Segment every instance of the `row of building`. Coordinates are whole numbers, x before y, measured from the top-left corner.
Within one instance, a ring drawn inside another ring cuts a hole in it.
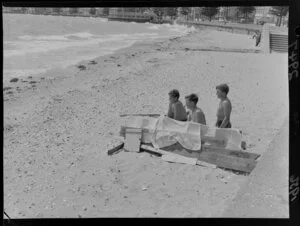
[[[41,8],[19,7],[3,7],[3,13],[22,13],[35,14],[58,15],[66,15],[89,16],[108,17],[109,19],[124,20],[134,20],[140,22],[150,21],[155,19],[156,15],[148,8],[82,8]],[[213,20],[228,20],[232,22],[243,22],[246,17],[247,23],[254,23],[256,24],[263,20],[268,23],[276,23],[277,17],[268,13],[271,7],[255,7],[254,11],[246,15],[246,16],[238,10],[238,7],[219,7],[219,10],[217,14],[213,16]],[[198,13],[200,8],[198,7],[193,7],[187,17],[182,15],[179,7],[176,15],[177,19],[186,19],[198,21],[207,19],[204,16]],[[283,18],[283,24],[286,23],[287,25],[288,15]],[[171,19],[167,16],[164,16],[163,19]]]

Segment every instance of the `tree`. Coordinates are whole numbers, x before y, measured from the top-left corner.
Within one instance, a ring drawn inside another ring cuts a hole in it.
[[[105,8],[103,8],[103,14],[104,16],[108,16],[109,14],[109,8],[107,7]]]
[[[191,8],[189,7],[181,7],[180,10],[180,14],[184,15],[185,16],[185,20],[186,19],[189,17],[187,16],[191,14]]]
[[[35,8],[35,13],[38,14],[45,14],[46,12],[46,8]]]
[[[71,14],[77,14],[79,12],[78,8],[71,8],[70,11]]]
[[[177,8],[175,7],[167,7],[166,10],[166,15],[171,17],[171,19],[174,19],[175,16],[176,18],[177,14]]]
[[[282,18],[282,17],[287,15],[289,9],[288,6],[273,6],[269,11],[269,13],[278,17],[278,19],[276,25],[277,26],[281,26]]]
[[[202,7],[201,14],[202,14],[210,19],[208,20],[211,21],[212,17],[216,15],[219,11],[219,8],[217,7],[204,7],[203,9]]]
[[[238,10],[239,14],[242,14],[244,18],[248,18],[248,15],[254,12],[255,11],[255,7],[253,6],[247,6],[249,7],[241,6],[243,7],[238,7]]]
[[[60,8],[53,8],[53,12],[58,14],[61,13],[62,9]]]
[[[196,7],[195,10],[195,17],[196,19],[200,19],[201,15],[201,8],[200,7]]]
[[[154,13],[158,18],[159,19],[161,20],[163,15],[164,15],[164,10],[166,10],[162,7],[156,7],[152,8],[152,10]]]
[[[91,8],[89,11],[89,12],[91,15],[95,15],[96,13],[96,9],[95,8]]]

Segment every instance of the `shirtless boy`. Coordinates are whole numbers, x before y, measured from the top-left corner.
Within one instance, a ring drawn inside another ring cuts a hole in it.
[[[199,123],[205,125],[206,125],[206,121],[205,116],[202,110],[198,107],[197,106],[198,100],[198,96],[195,94],[191,94],[185,97],[186,102],[186,106],[188,109],[188,115],[187,120],[193,122]]]
[[[179,99],[180,95],[178,90],[174,89],[169,92],[169,107],[167,116],[173,119],[180,121],[185,121],[187,120],[187,116],[186,111],[181,101],[179,101]]]
[[[229,92],[229,88],[227,84],[221,84],[217,86],[216,87],[217,93],[216,93],[218,98],[220,99],[219,107],[217,111],[217,118],[216,127],[223,128],[231,128],[230,117],[232,106],[230,101],[227,96],[228,92]]]

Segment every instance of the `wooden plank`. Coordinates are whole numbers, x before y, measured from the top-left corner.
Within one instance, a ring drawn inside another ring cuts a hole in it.
[[[165,151],[161,149],[157,149],[149,145],[141,145],[141,149],[150,153],[156,153],[163,156],[162,157],[162,158],[167,161],[169,160],[170,161],[183,163],[192,164],[194,165],[194,163],[201,166],[212,168],[216,168],[216,165],[205,162],[197,159],[198,158],[193,158],[183,157],[182,155],[174,153],[175,152]]]
[[[217,166],[213,164],[208,163],[203,161],[197,160],[196,164],[202,166],[210,168],[217,168]]]
[[[166,155],[162,155],[162,159],[165,161],[178,163],[182,163],[186,164],[195,165],[197,164],[197,158],[190,158],[179,155],[175,155],[165,154]]]
[[[199,156],[201,151],[199,149],[198,151],[194,151],[183,148],[181,144],[177,142],[177,143],[174,144],[160,149],[163,149],[161,150],[167,151],[172,153],[181,155],[186,157],[195,158],[199,158]]]
[[[120,117],[133,116],[145,116],[154,117],[158,117],[161,115],[159,114],[120,114]]]
[[[221,167],[249,173],[255,168],[257,162],[255,160],[251,159],[228,156],[215,152],[202,152],[199,157],[199,160],[213,164],[219,167]]]
[[[141,129],[126,129],[125,143],[124,148],[126,150],[132,152],[139,152],[140,150],[141,141],[142,131]]]
[[[124,147],[124,143],[121,144],[107,151],[107,154],[110,155],[116,154],[116,153]]]
[[[247,152],[245,151],[239,151],[228,149],[226,149],[222,147],[206,146],[204,145],[202,149],[203,152],[216,152],[225,155],[236,157],[251,159],[255,160],[260,157],[260,154]]]
[[[145,150],[143,151],[148,151],[160,154],[161,155],[176,155],[176,154],[166,151],[165,151],[161,149],[157,149],[153,147],[152,147],[149,145],[141,145],[141,149]]]

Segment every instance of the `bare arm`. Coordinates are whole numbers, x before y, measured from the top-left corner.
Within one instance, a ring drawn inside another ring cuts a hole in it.
[[[224,101],[222,104],[222,107],[224,112],[224,116],[225,116],[220,126],[220,128],[225,128],[229,122],[230,121],[231,107],[230,103],[228,101]]]
[[[169,118],[173,118],[174,114],[173,116],[172,105],[173,104],[169,104],[169,107],[167,115]]]

